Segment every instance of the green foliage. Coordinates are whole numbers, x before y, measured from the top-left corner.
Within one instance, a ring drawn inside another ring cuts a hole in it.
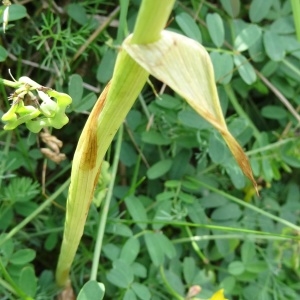
[[[38,207],[35,201],[36,197],[40,192],[39,185],[37,182],[33,182],[32,179],[24,177],[11,179],[7,187],[4,187],[1,196],[2,201],[0,209],[1,222],[0,227],[3,231],[14,223],[14,215],[17,214],[27,217],[32,211]]]
[[[215,13],[211,14],[207,14],[206,19],[207,26],[209,33],[210,36],[215,46],[220,47],[223,45],[225,38],[225,31],[223,21],[219,14],[218,13]]]
[[[1,45],[0,48],[0,62],[1,62],[5,61],[8,55],[8,53],[5,48],[4,49]]]
[[[88,111],[92,108],[95,103],[97,99],[97,96],[92,92],[88,94],[83,97],[84,93],[83,82],[82,77],[78,74],[74,74],[70,76],[69,81],[68,94],[71,96],[72,100],[72,104],[68,107],[72,110],[70,111],[81,112]]]
[[[196,23],[190,15],[184,12],[183,12],[179,14],[175,17],[176,22],[185,35],[200,42],[202,41],[201,30],[200,32],[199,28]]]
[[[90,280],[83,286],[77,298],[79,300],[99,300],[103,299],[105,291],[105,289],[104,285],[95,281]]]
[[[20,299],[31,299],[36,295],[37,287],[37,280],[35,274],[34,269],[30,263],[32,262],[36,255],[35,251],[31,249],[23,249],[17,250],[12,240],[8,239],[6,242],[1,245],[0,271],[3,277],[11,287],[15,294],[19,295]],[[1,236],[2,240],[5,236]]]
[[[38,187],[39,189],[39,185],[37,182],[33,182],[31,178],[22,177],[24,178],[14,178],[10,180],[9,185],[5,188],[2,197],[3,201],[20,202],[26,202],[32,200],[39,192]]]
[[[203,2],[188,0],[178,1],[173,11],[174,19],[167,28],[182,33],[202,43],[208,50],[213,63],[219,95],[229,129],[248,153],[261,193],[259,199],[232,158],[225,143],[204,119],[198,115],[179,97],[162,84],[150,78],[159,97],[147,86],[126,119],[118,172],[111,199],[96,281],[89,280],[99,216],[99,203],[104,201],[110,176],[105,182],[105,186],[96,190],[96,205],[92,206],[85,231],[73,270],[72,283],[79,299],[101,299],[105,290],[106,299],[185,299],[190,287],[201,286],[202,290],[196,297],[203,299],[208,298],[219,288],[224,288],[227,299],[299,299],[299,222],[300,202],[299,173],[300,164],[299,123],[299,105],[300,43],[297,39],[293,22],[293,11],[289,1],[280,0],[243,2],[236,0]],[[17,78],[26,74],[41,84],[72,95],[73,102],[67,109],[71,124],[51,133],[63,141],[67,159],[58,165],[44,158],[39,149],[41,141],[37,134],[30,133],[22,126],[9,133],[1,131],[0,168],[0,229],[4,234],[0,236],[0,294],[6,299],[54,299],[57,292],[53,277],[62,231],[66,193],[55,194],[58,189],[68,178],[73,153],[84,123],[101,90],[111,77],[120,42],[116,39],[132,30],[138,8],[137,1],[130,1],[128,11],[122,12],[126,22],[118,27],[118,16],[114,16],[106,27],[100,30],[96,39],[88,39],[115,7],[113,2],[93,1],[71,2],[65,7],[54,6],[42,7],[34,2],[22,5],[12,5],[8,25],[0,46],[0,59],[4,75],[10,67]],[[0,109],[2,115],[9,110],[11,103],[5,100],[13,89],[1,87]],[[111,163],[116,150],[113,144],[105,159]],[[53,205],[38,209],[54,193]],[[240,199],[241,203],[233,202],[231,196]],[[30,11],[28,20],[23,17]]]
[[[64,76],[64,72],[67,68],[68,72],[70,69],[69,61],[69,57],[75,54],[79,46],[85,42],[85,36],[87,36],[92,29],[88,21],[85,26],[81,27],[79,32],[75,34],[71,32],[70,26],[68,26],[63,30],[60,17],[50,13],[46,14],[48,15],[43,14],[41,15],[42,19],[42,26],[41,31],[39,35],[35,35],[31,38],[30,43],[34,44],[36,49],[38,50],[46,46],[49,50],[47,54],[42,63],[42,65],[48,68],[52,66],[56,69],[56,71],[61,73],[61,76]],[[51,39],[52,46],[49,48],[47,40]],[[54,27],[57,30],[53,31]]]

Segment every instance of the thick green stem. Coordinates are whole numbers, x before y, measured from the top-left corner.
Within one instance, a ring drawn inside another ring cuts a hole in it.
[[[154,42],[159,39],[161,30],[164,29],[175,1],[176,0],[144,0],[141,5],[134,29],[133,37],[131,41],[134,44],[145,44]]]
[[[129,56],[126,52],[121,50],[118,56],[112,80],[109,87],[98,100],[87,122],[80,138],[78,144],[74,157],[71,178],[71,182],[67,204],[67,210],[64,235],[56,273],[56,281],[59,286],[66,286],[69,282],[69,272],[79,244],[92,198],[100,167],[105,154],[114,136],[142,89],[148,77],[148,73]],[[153,42],[159,38],[159,34],[163,29],[173,6],[175,0],[144,0],[142,3],[133,36],[134,43],[146,43]]]

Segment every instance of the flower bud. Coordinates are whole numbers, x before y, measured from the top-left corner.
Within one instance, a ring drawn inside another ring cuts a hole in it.
[[[28,77],[27,76],[24,76],[20,77],[18,81],[19,83],[28,84],[31,88],[35,89],[39,89],[43,87],[42,86]]]
[[[9,6],[7,6],[4,11],[3,14],[3,32],[5,33],[6,28],[8,24],[9,18]]]

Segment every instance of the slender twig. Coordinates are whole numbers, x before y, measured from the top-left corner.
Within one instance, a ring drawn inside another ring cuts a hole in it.
[[[291,122],[290,120],[286,125],[280,136],[280,139],[282,139],[289,133],[291,128],[293,124],[292,120]],[[296,109],[297,112],[300,112],[300,104]],[[298,126],[295,126],[297,127],[293,129],[295,130],[300,124],[299,122]]]
[[[9,53],[8,56],[9,56],[11,60],[20,62],[25,65],[26,65],[43,70],[47,71],[51,73],[56,74],[56,73],[55,69],[47,67],[35,62],[29,61],[31,60],[21,59],[17,58],[16,56],[11,53]],[[88,90],[89,90],[98,94],[100,92],[100,88],[98,87],[93,86],[87,83],[83,82],[83,87],[84,87]]]
[[[115,18],[118,13],[119,13],[120,9],[119,5],[118,7],[115,8],[115,9],[109,16],[104,23],[95,30],[90,36],[87,40],[77,51],[71,60],[71,62],[74,62],[85,50],[97,37]]]
[[[300,124],[300,116],[297,112],[296,110],[284,96],[266,77],[261,73],[257,70],[255,70],[256,74],[277,97],[290,112],[296,119]]]
[[[150,166],[147,160],[142,151],[136,142],[134,137],[126,121],[125,123],[125,127],[129,137],[134,146],[136,150],[140,156],[142,160],[147,168],[150,168]]]
[[[44,66],[39,63],[34,62],[29,60],[17,58],[16,56],[11,53],[8,53],[8,56],[11,60],[20,62],[25,65],[26,65],[43,70],[53,73],[56,73],[56,71],[55,69]]]

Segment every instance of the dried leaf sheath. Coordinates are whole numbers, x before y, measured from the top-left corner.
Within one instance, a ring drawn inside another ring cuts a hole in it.
[[[256,188],[256,183],[253,177],[251,167],[247,157],[240,146],[228,130],[221,108],[215,83],[213,67],[209,56],[204,47],[195,41],[186,37],[170,31],[162,31],[161,37],[157,42],[145,45],[130,44],[131,37],[129,36],[123,44],[123,47],[129,54],[136,61],[152,75],[168,85],[188,102],[192,108],[213,125],[222,135],[245,175],[250,179]]]

